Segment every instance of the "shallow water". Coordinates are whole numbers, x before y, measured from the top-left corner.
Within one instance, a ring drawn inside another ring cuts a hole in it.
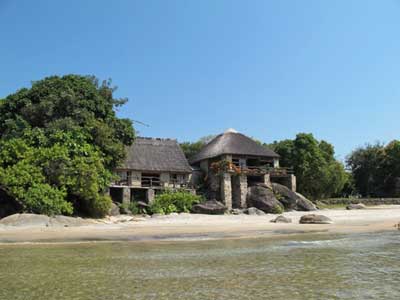
[[[108,299],[272,299],[398,299],[400,295],[400,232],[386,232],[371,234],[336,236],[329,235],[300,236],[276,240],[260,239],[207,241],[134,243],[133,242],[39,245],[0,245],[0,299],[59,299]]]

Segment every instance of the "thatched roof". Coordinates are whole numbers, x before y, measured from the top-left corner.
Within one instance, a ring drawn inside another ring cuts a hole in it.
[[[252,139],[231,129],[224,133],[219,135],[212,140],[201,149],[200,152],[195,155],[190,159],[190,163],[193,164],[203,160],[228,154],[234,155],[253,156],[274,158],[278,158],[280,156],[273,151],[259,144]]]
[[[167,172],[190,173],[192,170],[182,150],[176,140],[169,139],[147,138],[137,137],[133,145],[127,148],[127,156],[123,164],[120,168],[123,169],[128,169],[140,171],[157,172]]]

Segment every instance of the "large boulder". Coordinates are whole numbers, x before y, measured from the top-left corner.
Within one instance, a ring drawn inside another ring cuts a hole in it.
[[[227,209],[222,203],[215,200],[208,200],[208,201],[194,205],[191,210],[193,213],[204,214],[224,214]]]
[[[0,225],[20,227],[60,227],[83,226],[93,224],[94,221],[90,220],[87,220],[80,218],[57,215],[59,216],[49,217],[45,215],[35,214],[30,214],[24,213],[22,214],[14,214],[4,218],[0,220]]]
[[[263,211],[255,207],[251,207],[247,209],[246,208],[246,213],[249,215],[263,215],[267,214]]]
[[[316,211],[317,209],[316,205],[299,193],[295,193],[298,197],[297,202],[296,200],[296,205],[295,209],[299,211]]]
[[[350,204],[347,206],[346,207],[347,210],[353,210],[362,209],[366,209],[366,206],[364,204],[360,203],[356,204]]]
[[[291,210],[295,209],[296,207],[296,203],[299,198],[299,196],[294,192],[287,187],[283,185],[276,183],[272,183],[272,189],[277,199],[283,204],[286,209]]]
[[[299,223],[302,224],[332,224],[333,222],[331,219],[325,216],[321,215],[312,214],[308,214],[301,217]]]
[[[278,223],[292,223],[292,219],[285,217],[282,215],[279,216],[269,222]]]
[[[276,198],[272,190],[265,186],[259,185],[248,188],[247,199],[247,203],[248,207],[255,207],[267,213],[283,213],[283,206]]]
[[[113,202],[112,201],[111,207],[108,213],[109,216],[119,216],[120,214],[120,207],[116,204]]]

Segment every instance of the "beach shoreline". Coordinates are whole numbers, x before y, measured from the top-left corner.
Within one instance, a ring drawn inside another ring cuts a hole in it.
[[[90,225],[69,227],[17,226],[0,226],[0,244],[41,243],[70,243],[93,242],[121,242],[125,241],[140,242],[171,241],[183,241],[221,239],[254,238],[275,238],[306,234],[352,234],[396,230],[395,225],[400,222],[400,205],[382,205],[360,210],[328,209],[314,212],[285,212],[283,215],[292,219],[292,223],[270,223],[277,216],[272,214],[260,215],[214,215],[184,214],[146,218],[136,217],[120,222],[114,217],[94,222]],[[333,220],[333,224],[299,224],[300,217],[311,213],[325,215]]]

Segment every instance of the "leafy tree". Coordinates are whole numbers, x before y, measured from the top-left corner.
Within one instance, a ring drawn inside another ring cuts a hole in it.
[[[353,174],[355,187],[360,194],[364,196],[380,197],[387,196],[396,196],[396,181],[400,176],[400,141],[394,140],[386,145],[386,146],[380,143],[372,144],[374,145],[368,144],[353,151],[347,158],[347,163]]]
[[[282,157],[280,159],[280,164],[285,167],[293,167],[297,180],[298,191],[308,197],[315,199],[330,197],[341,192],[348,178],[342,164],[334,158],[334,149],[332,145],[325,141],[317,141],[312,134],[299,133],[294,140],[284,140],[280,142],[275,142],[269,146]]]
[[[194,142],[186,142],[180,143],[180,145],[187,159],[189,159],[199,152],[203,147],[213,139],[215,138],[215,135],[209,135],[199,139],[198,141]]]
[[[134,138],[134,131],[130,120],[116,118],[115,107],[122,105],[126,100],[113,98],[114,88],[110,87],[110,82],[104,82],[100,85],[96,78],[76,75],[68,75],[63,77],[54,76],[33,83],[31,89],[22,89],[0,101],[0,189],[20,204],[24,211],[49,214],[71,214],[75,211],[98,217],[103,216],[111,206],[111,199],[104,195],[106,189],[112,177],[111,171],[123,160],[125,153],[124,147],[132,143]]]

